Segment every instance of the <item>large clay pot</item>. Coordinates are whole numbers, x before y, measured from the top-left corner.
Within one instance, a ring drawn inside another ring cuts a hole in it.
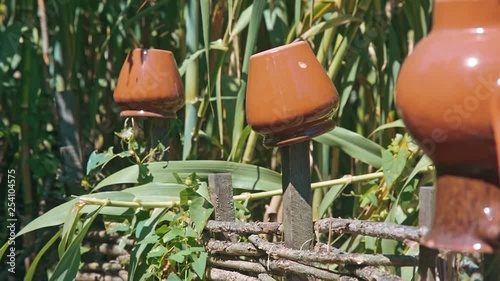
[[[500,57],[498,51],[500,44],[500,0],[435,0],[432,30],[428,36],[419,42],[412,54],[404,61],[396,86],[396,102],[399,112],[411,134],[427,155],[434,161],[437,171],[436,203],[433,224],[429,232],[424,238],[423,243],[428,247],[470,252],[490,252],[500,249],[500,197],[498,156],[494,134],[500,127],[500,118],[495,116],[500,112],[495,106],[500,93]],[[496,142],[500,141],[498,132]]]
[[[127,57],[122,67],[118,80],[114,94],[114,101],[122,107],[121,116],[126,117],[135,116],[171,118],[176,118],[176,112],[184,105],[185,99],[184,91],[180,75],[173,54],[169,51],[154,49],[142,49],[136,48]]]
[[[301,41],[278,47],[253,55],[250,60],[246,99],[246,111],[247,121],[252,129],[264,136],[264,145],[270,147],[287,145],[303,141],[326,132],[334,128],[335,124],[332,118],[338,103],[338,94],[332,82],[306,42]]]

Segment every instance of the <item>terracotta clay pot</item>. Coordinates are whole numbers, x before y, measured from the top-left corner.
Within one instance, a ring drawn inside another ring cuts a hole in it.
[[[437,171],[436,205],[433,224],[429,232],[424,238],[423,243],[428,247],[470,252],[490,252],[500,249],[500,199],[498,154],[499,132],[495,141],[494,131],[499,131],[500,117],[494,117],[500,113],[495,107],[500,91],[500,57],[497,50],[500,42],[500,0],[436,0],[434,6],[433,23],[432,32],[418,44],[412,54],[404,62],[396,85],[396,102],[399,112],[411,134],[427,155],[434,161]]]
[[[253,55],[250,60],[246,98],[246,111],[247,121],[254,131],[264,136],[264,146],[273,147],[287,145],[306,140],[326,132],[334,128],[335,124],[332,118],[338,103],[338,94],[332,82],[306,42],[301,41],[275,48]]]
[[[127,117],[134,116],[172,118],[176,118],[176,113],[184,104],[185,100],[184,91],[180,75],[173,54],[169,51],[153,49],[142,49],[136,48],[127,57],[122,67],[114,94],[114,99],[116,103],[122,107],[121,117]]]

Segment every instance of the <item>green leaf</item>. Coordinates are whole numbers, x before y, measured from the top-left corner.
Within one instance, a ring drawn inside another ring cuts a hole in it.
[[[203,278],[204,276],[206,267],[208,256],[209,255],[205,252],[201,252],[198,258],[195,254],[191,256],[193,260],[192,267],[193,269],[200,279],[205,279]]]
[[[346,15],[340,15],[338,16],[321,22],[313,26],[308,30],[301,35],[300,37],[303,39],[308,39],[317,35],[332,27],[343,25],[354,21],[361,21],[357,18],[352,16]]]
[[[382,254],[388,255],[392,255],[396,253],[396,247],[398,246],[398,242],[394,240],[386,239],[381,239]]]
[[[352,65],[348,68],[349,70],[350,71],[346,75],[342,76],[344,77],[344,81],[342,81],[341,98],[339,107],[338,112],[339,110],[339,118],[341,118],[345,107],[350,97],[354,87],[356,81],[361,58],[358,56]]]
[[[189,204],[189,200],[190,200],[194,197],[196,193],[193,189],[189,188],[186,188],[180,192],[180,205],[183,206],[188,206]]]
[[[380,126],[371,133],[370,136],[379,131],[391,128],[405,128],[405,123],[404,125],[403,120],[399,119],[399,120],[394,121]]]
[[[77,198],[60,205],[52,209],[46,213],[32,221],[17,233],[16,237],[35,230],[64,223],[69,213],[71,212],[73,205],[79,202]],[[105,199],[109,198],[113,200],[128,201],[133,201],[134,197],[133,195],[125,192],[120,192],[115,191],[111,192],[105,192],[80,196],[79,198],[90,198]],[[128,208],[114,207],[105,207],[101,212],[101,214],[108,215],[123,215],[129,210]],[[94,211],[99,208],[99,206],[87,205],[81,210],[81,213],[89,213]]]
[[[147,258],[161,257],[162,256],[166,253],[166,248],[164,246],[160,245],[154,248],[147,254]]]
[[[184,230],[180,228],[172,228],[171,230],[164,235],[162,239],[164,243],[166,243],[178,237],[180,237],[184,236]]]
[[[183,263],[185,258],[185,256],[181,254],[177,253],[174,254],[169,256],[169,259],[174,261],[178,263]]]
[[[252,132],[253,132],[250,126],[248,124],[243,130],[239,136],[238,139],[237,144],[232,146],[232,148],[229,156],[228,159],[229,160],[237,161],[241,159],[242,151],[247,139]]]
[[[185,229],[185,234],[183,234],[187,237],[198,238],[200,236],[196,231],[189,227],[188,227],[186,228]],[[191,249],[193,249],[192,247]]]
[[[102,153],[97,153],[97,151],[93,151],[91,154],[87,163],[87,167],[86,171],[87,175],[94,169],[102,165],[112,159],[114,155],[113,151],[113,147],[110,147],[108,150]]]
[[[145,244],[139,244],[134,247],[130,255],[129,276],[129,280],[135,280],[139,277],[143,275],[145,270],[145,263],[140,263],[143,257],[143,253],[148,252],[152,248],[153,244],[147,243]],[[154,230],[159,220],[167,211],[166,209],[154,209],[151,217],[144,221],[144,223],[141,223],[141,227],[138,231],[137,229],[136,232],[137,241],[141,242],[140,241],[145,239],[149,236],[154,236]]]
[[[195,230],[201,235],[202,232],[206,224],[208,219],[212,213],[213,211],[213,207],[206,203],[206,200],[202,197],[197,197],[193,199],[189,208],[190,210],[191,217],[193,221],[195,226]]]
[[[125,189],[124,191],[131,194],[135,195],[135,200],[146,202],[174,201],[179,200],[179,193],[187,187],[187,186],[183,184],[163,183],[157,182],[154,182],[130,188]]]
[[[83,206],[82,204],[77,203],[73,205],[71,211],[66,215],[68,215],[63,227],[62,235],[61,236],[61,240],[59,244],[58,249],[59,258],[61,258],[66,250],[67,245],[69,245],[73,236],[80,218],[81,214],[80,212]]]
[[[151,233],[153,234],[147,236],[143,239],[142,239],[136,244],[154,244],[158,242],[159,238],[155,233]],[[144,223],[141,224],[141,230],[144,225]]]
[[[201,182],[196,192],[197,193],[204,198],[209,202],[211,202],[208,186],[206,182]]]
[[[412,171],[405,182],[403,187],[407,186],[410,181],[420,172],[427,168],[434,163],[432,161],[427,155],[423,155],[422,157]]]
[[[340,127],[336,127],[335,129],[320,136],[314,138],[315,141],[332,146],[338,147],[350,156],[368,164],[376,168],[380,168],[382,165],[382,151],[384,150],[381,146],[370,140],[354,132],[344,129]]]
[[[63,230],[59,228],[59,231],[46,243],[44,245],[37,255],[33,260],[28,270],[24,279],[24,281],[31,281],[36,271],[37,266],[39,262],[45,253],[57,240],[60,237]],[[0,256],[1,258],[1,253]]]
[[[9,241],[8,241],[6,242],[5,242],[3,246],[0,249],[0,260],[1,260],[3,256],[9,247]]]
[[[325,195],[319,207],[319,218],[321,218],[329,207],[335,201],[345,188],[348,185],[344,184],[339,184],[341,185],[335,185],[331,187]]]
[[[167,281],[182,281],[182,279],[181,279],[176,275],[174,273],[170,273],[167,279]]]
[[[89,158],[88,162],[87,163],[86,173],[87,175],[94,169],[98,167],[103,166],[103,167],[110,161],[116,157],[120,157],[123,158],[131,156],[131,155],[129,151],[124,151],[120,153],[116,154],[114,154],[113,150],[113,146],[111,146],[108,150],[102,153],[97,153],[97,151],[93,151]]]
[[[141,163],[138,164],[138,168],[139,172],[137,180],[139,184],[145,184],[153,181],[154,179],[154,178],[150,172],[148,166],[148,165]]]
[[[89,218],[85,221],[82,229],[71,243],[67,250],[63,255],[61,259],[57,265],[49,281],[61,281],[72,280],[76,277],[80,264],[81,258],[80,247],[84,237],[89,229],[91,225],[104,206],[100,206],[97,210],[90,214]]]
[[[232,173],[232,183],[234,188],[249,190],[262,190],[267,191],[281,189],[281,174],[265,168],[253,165],[223,161],[205,160],[190,160],[188,161],[180,161],[158,162],[148,164],[147,166],[155,182],[168,183],[178,183],[172,173],[176,173],[183,178],[184,178],[195,172],[202,181],[208,181],[208,174],[213,173]],[[134,183],[138,183],[138,177],[139,173],[138,166],[134,165],[121,170],[109,176],[99,183],[93,190],[94,192],[106,186],[118,184]]]
[[[250,58],[254,51],[256,44],[264,9],[267,1],[265,0],[254,0],[252,10],[246,41],[245,50],[242,67],[243,78],[241,79],[240,88],[238,92],[235,108],[233,135],[232,137],[233,141],[233,147],[238,144],[234,141],[239,139],[243,130],[245,117],[245,112],[244,107],[246,91],[246,77],[248,73]]]
[[[274,1],[273,5],[268,5],[268,7],[263,14],[266,28],[268,32],[272,47],[276,47],[285,44],[286,37],[288,29],[288,23],[287,6],[285,1]]]
[[[403,149],[397,153],[396,159],[391,150],[386,150],[382,153],[383,163],[383,170],[385,181],[388,186],[392,186],[400,176],[406,167],[406,163],[410,154],[409,150]]]
[[[254,4],[251,4],[241,13],[234,27],[231,31],[231,39],[236,36],[247,27],[250,21],[252,13],[253,5]]]

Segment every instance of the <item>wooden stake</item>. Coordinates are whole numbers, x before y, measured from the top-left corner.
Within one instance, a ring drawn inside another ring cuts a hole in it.
[[[432,281],[436,280],[436,264],[437,258],[439,253],[438,250],[428,248],[424,246],[420,245],[419,254],[419,262],[418,273],[420,281]],[[430,228],[432,224],[433,213],[434,207],[434,198],[435,188],[431,186],[424,186],[420,188],[419,197],[419,202],[420,206],[419,210],[419,225],[424,227]]]
[[[233,198],[232,177],[230,173],[219,173],[217,174],[208,174],[208,180],[210,197],[215,209],[215,220],[220,221],[235,222],[235,212]],[[227,233],[223,233],[223,235],[218,235],[217,238],[220,239],[227,239],[235,242],[238,240],[238,236],[235,234]]]
[[[282,179],[284,215],[283,216],[285,245],[289,248],[307,250],[311,249],[313,244],[313,228],[311,198],[312,200],[309,152],[309,142],[306,141],[281,148],[282,162]],[[307,280],[306,275],[295,273],[287,274],[287,280]]]
[[[235,222],[235,215],[233,199],[232,178],[230,173],[219,173],[217,174],[209,174],[208,177],[209,187],[210,193],[210,197],[215,208],[215,220],[220,221]]]

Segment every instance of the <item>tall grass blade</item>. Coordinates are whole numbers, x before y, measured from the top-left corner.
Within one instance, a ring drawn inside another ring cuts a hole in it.
[[[382,153],[383,147],[372,141],[358,134],[340,127],[337,127],[329,132],[315,138],[314,140],[324,144],[339,147],[346,153],[351,156],[376,168],[380,168],[382,165]]]
[[[234,188],[249,190],[262,190],[267,191],[281,188],[281,174],[265,168],[253,165],[223,161],[207,160],[189,160],[187,161],[156,162],[147,165],[150,174],[153,178],[153,182],[168,183],[177,183],[176,174],[183,178],[188,176],[194,173],[203,180],[207,179],[209,173],[232,173],[232,182]],[[93,190],[94,192],[106,186],[118,184],[134,184],[138,183],[139,173],[139,167],[135,165],[121,170],[109,176],[99,183]]]
[[[182,74],[182,67],[186,67],[185,85],[186,99],[185,111],[184,130],[183,134],[184,138],[184,141],[182,157],[184,160],[188,158],[191,152],[192,146],[192,136],[195,125],[197,121],[196,107],[195,103],[196,103],[199,90],[199,64],[198,57],[203,51],[198,51],[199,39],[199,2],[196,0],[190,0],[187,2],[186,15],[186,43],[187,51],[190,57],[186,59],[181,67],[180,71]]]
[[[245,116],[244,105],[246,90],[246,85],[250,58],[256,45],[256,42],[263,13],[266,2],[265,0],[255,0],[253,4],[252,13],[248,31],[244,57],[243,60],[242,70],[243,76],[241,80],[240,87],[237,98],[235,111],[234,122],[234,126],[232,140],[233,140],[232,147],[236,146],[238,143],[243,129]]]

